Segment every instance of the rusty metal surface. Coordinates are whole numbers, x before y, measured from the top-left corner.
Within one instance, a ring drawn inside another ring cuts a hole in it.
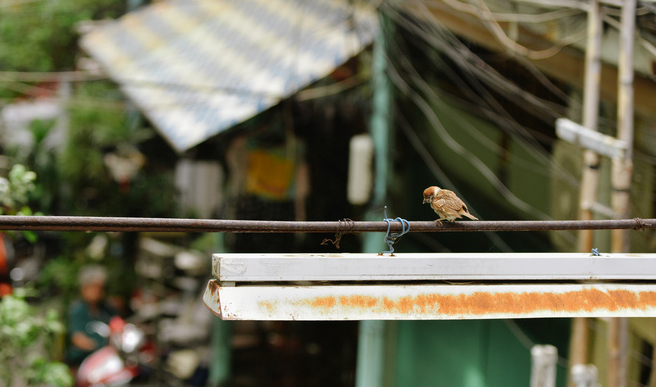
[[[422,285],[302,286],[252,286],[220,287],[217,280],[211,280],[204,295],[205,304],[218,317],[228,320],[424,320],[570,317],[656,317],[656,285],[624,284],[561,284],[539,285],[534,284],[512,285],[505,284],[497,285]]]
[[[66,231],[141,232],[225,232],[248,233],[337,233],[386,232],[388,225],[383,221],[307,221],[301,222],[289,221],[244,220],[206,219],[107,217],[54,216],[0,216],[0,230]],[[587,221],[569,220],[535,221],[468,221],[444,222],[440,225],[432,221],[410,221],[410,232],[465,232],[488,231],[530,231],[604,229],[656,229],[656,219],[636,219],[594,220]],[[393,221],[391,225],[390,232],[400,232],[402,228],[400,222]]]

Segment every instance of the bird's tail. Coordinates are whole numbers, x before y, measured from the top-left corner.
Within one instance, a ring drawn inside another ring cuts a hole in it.
[[[472,220],[478,220],[478,218],[477,218],[469,213],[470,212],[464,212],[461,214],[467,217]]]

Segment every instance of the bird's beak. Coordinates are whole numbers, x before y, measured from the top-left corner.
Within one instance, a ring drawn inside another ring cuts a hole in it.
[[[430,198],[424,198],[422,204],[425,204],[430,202]]]

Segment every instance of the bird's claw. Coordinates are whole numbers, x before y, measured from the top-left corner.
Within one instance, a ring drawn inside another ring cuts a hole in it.
[[[436,219],[438,220],[435,220],[436,225],[440,226],[441,228],[443,225],[442,220],[440,219]]]

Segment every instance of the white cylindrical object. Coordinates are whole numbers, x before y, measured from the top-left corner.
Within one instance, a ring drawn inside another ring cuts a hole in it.
[[[532,364],[530,387],[555,387],[556,383],[556,372],[557,352],[557,348],[551,345],[536,345],[531,348]]]
[[[364,134],[356,135],[351,138],[350,145],[349,162],[347,188],[347,197],[350,204],[359,205],[365,204],[369,200],[371,193],[373,178],[373,171],[372,166],[373,162],[374,146],[373,141],[370,135],[366,133]]]
[[[572,380],[577,387],[597,387],[597,369],[595,365],[589,364],[577,364],[571,367],[571,376]]]

